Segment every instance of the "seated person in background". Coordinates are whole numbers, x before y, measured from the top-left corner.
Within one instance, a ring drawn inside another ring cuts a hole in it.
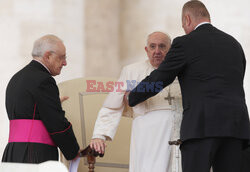
[[[171,164],[173,157],[173,148],[167,143],[172,139],[177,139],[179,136],[179,127],[180,127],[182,107],[181,102],[181,95],[178,82],[177,81],[163,90],[156,96],[136,106],[132,109],[125,105],[124,100],[125,91],[123,92],[111,92],[106,99],[103,106],[100,110],[96,122],[90,146],[100,153],[104,153],[105,149],[105,140],[113,140],[117,128],[122,115],[129,116],[134,118],[132,128],[130,150],[130,155],[129,172],[150,172],[154,171],[161,172],[171,172]],[[164,59],[171,45],[171,39],[167,34],[160,32],[153,32],[148,37],[145,49],[147,53],[148,59],[141,62],[135,63],[124,67],[119,78],[119,82],[123,82],[125,87],[141,81],[145,77],[158,67]],[[162,83],[156,83],[153,87],[153,91],[160,91]],[[123,88],[124,91],[130,88]]]

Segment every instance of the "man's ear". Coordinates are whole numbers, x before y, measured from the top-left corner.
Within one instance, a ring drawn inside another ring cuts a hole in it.
[[[146,45],[145,48],[146,53],[148,53],[148,49]]]
[[[185,16],[186,24],[188,26],[190,26],[192,21],[191,22],[191,18],[189,14]]]
[[[49,60],[52,53],[50,51],[46,51],[43,56],[43,58],[46,62],[47,61]]]

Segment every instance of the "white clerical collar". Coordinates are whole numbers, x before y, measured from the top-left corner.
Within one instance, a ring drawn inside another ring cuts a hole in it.
[[[43,63],[36,59],[32,59],[35,61],[39,63],[50,73],[52,73],[50,71]]]
[[[157,69],[157,67],[154,67],[150,62],[148,58],[147,60],[146,60],[148,65],[154,69]]]
[[[195,27],[194,31],[195,30],[200,26],[206,24],[210,24],[210,22],[203,22],[199,24]]]

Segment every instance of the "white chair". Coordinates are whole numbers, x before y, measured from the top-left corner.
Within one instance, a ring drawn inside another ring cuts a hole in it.
[[[58,84],[60,92],[60,97],[69,96],[69,99],[65,101],[62,105],[64,110],[65,110],[67,119],[72,123],[73,129],[76,136],[81,149],[85,148],[90,142],[92,135],[97,115],[108,93],[98,92],[87,92],[87,81],[91,81],[90,80],[104,83],[104,88],[107,81],[117,81],[113,78],[93,77],[90,78],[80,78],[67,81]],[[95,168],[95,172],[128,172],[129,156],[130,135],[131,131],[132,118],[123,117],[120,122],[115,138],[112,142],[107,141],[107,146],[105,154],[103,158],[96,158]],[[87,160],[82,158],[79,167],[78,171],[84,172],[88,172],[88,165]],[[67,162],[61,153],[61,160],[64,164],[68,166],[68,161]],[[92,87],[97,88],[97,84]]]
[[[3,172],[68,172],[68,170],[64,164],[58,161],[48,161],[43,163],[37,164],[19,163],[3,163],[5,162],[0,163],[0,171]]]

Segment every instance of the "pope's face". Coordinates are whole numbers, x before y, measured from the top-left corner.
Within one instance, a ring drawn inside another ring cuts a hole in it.
[[[148,43],[146,47],[145,48],[146,51],[150,62],[153,67],[158,68],[160,64],[161,64],[165,57],[170,47],[170,41],[168,41],[168,37],[165,34],[157,32],[150,35],[150,37],[148,39]]]

